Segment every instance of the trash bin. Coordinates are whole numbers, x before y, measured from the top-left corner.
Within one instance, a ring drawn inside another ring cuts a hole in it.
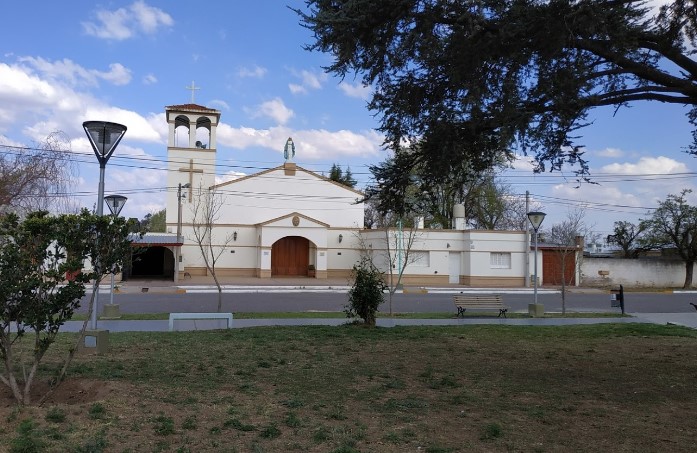
[[[623,285],[619,285],[619,289],[611,289],[611,295],[610,299],[612,308],[620,308],[623,315],[625,314],[624,298]]]

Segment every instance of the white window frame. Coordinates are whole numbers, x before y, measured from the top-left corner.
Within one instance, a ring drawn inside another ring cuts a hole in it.
[[[511,252],[490,252],[490,268],[495,269],[511,269]]]

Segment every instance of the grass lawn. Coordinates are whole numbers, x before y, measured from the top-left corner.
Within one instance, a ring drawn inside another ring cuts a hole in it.
[[[0,393],[0,451],[148,452],[152,451],[327,452],[417,452],[514,451],[536,452],[619,451],[694,451],[697,428],[697,331],[679,327],[636,324],[614,324],[589,326],[544,327],[482,326],[367,328],[357,326],[256,328],[215,331],[156,333],[111,333],[111,352],[105,356],[77,355],[68,380],[45,406],[17,409],[4,388]],[[43,368],[42,382],[53,371],[49,365]],[[47,360],[47,365],[57,362],[57,350]],[[62,347],[73,336],[65,334]]]

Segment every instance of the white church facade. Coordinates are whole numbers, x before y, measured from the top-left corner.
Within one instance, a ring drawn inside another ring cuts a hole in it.
[[[168,160],[166,222],[168,234],[155,240],[156,235],[146,235],[143,242],[164,250],[164,263],[170,263],[175,282],[186,275],[207,275],[207,269],[193,232],[194,210],[200,192],[216,194],[220,207],[212,229],[213,247],[222,252],[216,264],[216,273],[222,277],[255,277],[261,279],[281,277],[305,277],[309,279],[348,278],[352,268],[364,253],[371,256],[374,264],[384,272],[406,265],[402,282],[407,285],[454,284],[487,287],[523,287],[530,281],[525,277],[533,274],[528,231],[482,231],[465,229],[464,210],[452,230],[418,229],[405,231],[364,228],[364,206],[361,193],[293,163],[294,146],[290,140],[286,145],[286,161],[276,167],[226,182],[216,183],[217,155],[216,130],[220,120],[220,111],[195,104],[166,106],[166,116],[169,127],[167,148]],[[541,280],[541,266],[537,275]]]

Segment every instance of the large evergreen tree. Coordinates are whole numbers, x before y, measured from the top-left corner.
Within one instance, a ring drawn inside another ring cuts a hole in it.
[[[423,144],[407,157],[422,164],[428,163],[434,175],[447,178],[465,162],[467,171],[480,171],[510,157],[512,148],[534,155],[538,172],[572,165],[583,178],[589,170],[576,136],[585,123],[589,109],[601,106],[622,106],[640,101],[655,101],[686,106],[687,120],[697,128],[697,63],[694,57],[697,46],[697,0],[676,0],[656,11],[640,0],[308,0],[306,11],[297,10],[302,24],[313,32],[315,41],[307,49],[330,53],[334,58],[327,71],[342,76],[357,74],[376,89],[368,107],[381,116],[381,130],[394,150],[407,140]],[[690,151],[697,154],[697,131]]]

